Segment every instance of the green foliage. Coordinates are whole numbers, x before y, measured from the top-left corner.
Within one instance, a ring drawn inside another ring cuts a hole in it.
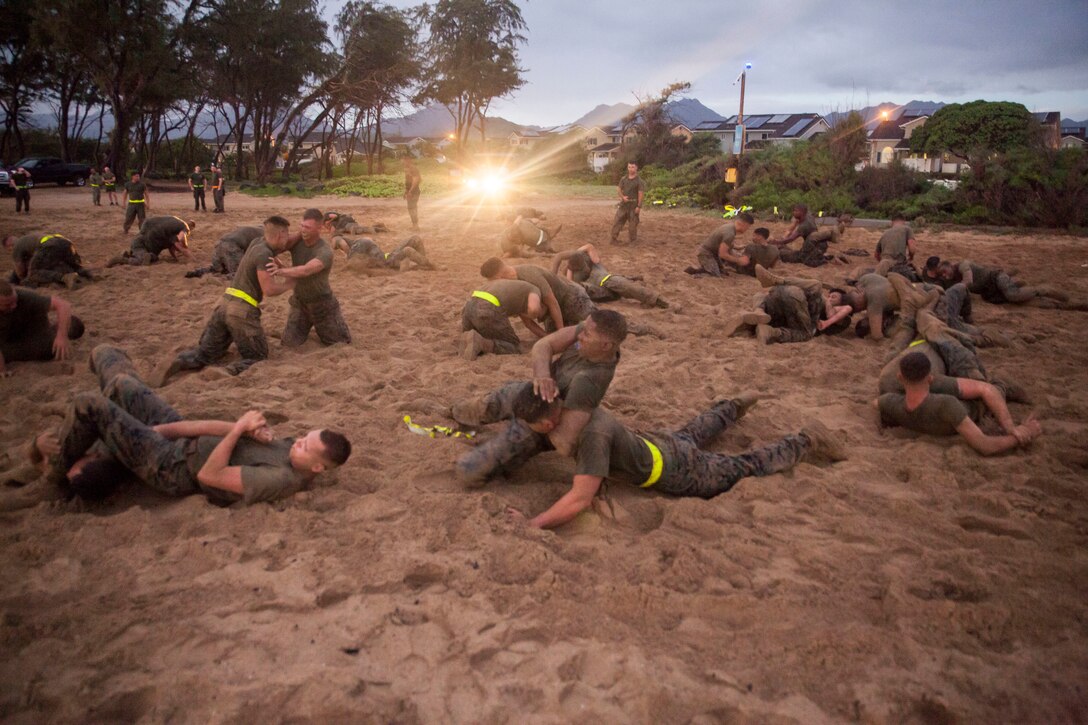
[[[916,151],[936,154],[948,152],[975,162],[982,157],[996,152],[1001,153],[1020,148],[1037,147],[1041,138],[1038,124],[1023,105],[1009,102],[990,102],[979,100],[963,104],[952,104],[942,107],[919,129],[911,135],[911,148]]]
[[[1019,148],[1012,151],[976,161],[957,190],[956,199],[959,210],[956,219],[963,222],[1052,227],[1082,227],[1088,225],[1088,153],[1080,149],[1039,150]]]
[[[929,187],[923,175],[908,168],[897,160],[885,167],[867,167],[857,174],[855,200],[859,207],[867,209],[878,209],[890,202],[921,193]]]

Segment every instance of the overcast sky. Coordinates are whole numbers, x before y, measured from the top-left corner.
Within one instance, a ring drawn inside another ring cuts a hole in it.
[[[670,2],[585,0],[519,0],[528,28],[528,41],[520,50],[527,84],[511,98],[495,102],[490,113],[523,124],[554,125],[574,120],[600,103],[634,102],[635,96],[650,94],[675,81],[691,81],[691,95],[725,116],[737,113],[740,86],[733,84],[745,62],[751,62],[745,100],[746,114],[848,110],[882,102],[1004,100],[1022,103],[1031,111],[1060,111],[1063,117],[1088,120],[1088,0],[920,0],[892,3],[875,0],[764,0],[745,4],[711,0],[674,0]],[[331,18],[344,4],[338,0],[326,0],[326,16]],[[404,8],[418,3],[392,0],[390,4]]]

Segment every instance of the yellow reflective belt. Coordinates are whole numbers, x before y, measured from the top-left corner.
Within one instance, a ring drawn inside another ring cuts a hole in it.
[[[429,437],[433,439],[440,435],[447,437],[473,439],[475,436],[475,432],[469,431],[459,431],[449,427],[440,425],[430,426],[422,426],[414,423],[409,415],[405,415],[403,419],[410,432],[423,436]]]
[[[663,469],[663,458],[660,449],[647,439],[640,436],[640,439],[646,444],[650,451],[653,462],[651,473],[647,479],[640,487],[645,488],[649,487],[657,483],[661,476]]]
[[[246,302],[259,309],[259,304],[257,300],[244,291],[231,287],[225,289],[225,294],[233,296]]]
[[[145,199],[130,199],[129,198],[128,203],[132,204],[136,204],[145,203]]]
[[[99,187],[99,184],[93,184],[93,183],[89,185],[93,188],[95,188]]]
[[[384,259],[388,259],[390,255],[390,253],[384,253]]]
[[[608,280],[613,275],[611,274],[606,274],[601,280],[599,284],[599,286],[603,286]]]
[[[919,339],[910,343],[908,347],[914,347],[921,344],[925,343],[927,341],[924,339]]]
[[[497,307],[501,307],[501,304],[497,297],[490,293],[485,291],[476,290],[472,292],[472,297],[485,300],[485,301],[489,302]]]
[[[24,190],[30,187],[23,185],[21,186],[17,185],[16,188],[18,190]]]
[[[63,237],[59,234],[50,234],[41,238],[39,244],[43,244],[50,240],[50,239]]]

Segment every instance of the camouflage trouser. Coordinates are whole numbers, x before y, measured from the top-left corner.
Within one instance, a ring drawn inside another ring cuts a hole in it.
[[[965,322],[963,318],[964,309],[970,315],[970,295],[965,285],[958,283],[950,287],[942,293],[938,287],[924,284],[921,290],[913,287],[903,276],[891,272],[888,277],[900,300],[900,315],[895,329],[892,335],[888,353],[884,360],[891,359],[918,337],[917,317],[924,312],[929,312],[950,328],[974,337],[981,336],[981,330]]]
[[[73,399],[59,433],[61,452],[52,462],[52,476],[60,481],[72,465],[86,454],[96,442],[100,442],[111,455],[146,484],[164,493],[181,496],[197,492],[199,488],[195,475],[190,470],[186,455],[187,439],[171,441],[155,432],[153,426],[182,420],[181,416],[136,378],[128,374],[122,373],[113,377],[101,393],[80,393]]]
[[[486,394],[479,403],[473,399],[461,401],[453,406],[455,412],[462,407],[474,410],[479,416],[478,420],[471,421],[472,425],[486,425],[506,420],[510,420],[495,437],[478,445],[458,460],[455,468],[458,478],[465,483],[482,483],[492,476],[514,470],[539,453],[553,449],[546,436],[534,432],[522,421],[513,418],[513,404],[520,393],[533,383],[520,381],[508,383]]]
[[[32,260],[30,269],[24,283],[28,286],[48,286],[54,284],[63,284],[63,277],[68,274],[75,273],[84,278],[90,277],[90,272],[86,269],[68,264],[59,264],[47,268],[37,267]]]
[[[205,192],[204,188],[202,187],[198,189],[196,188],[193,189],[194,206],[194,211],[198,211],[202,209],[206,212]]]
[[[427,257],[425,247],[421,238],[416,235],[404,241],[385,257],[385,261],[388,266],[398,269],[402,262],[409,261],[424,269],[433,269],[433,266]]]
[[[101,188],[96,186],[92,186],[92,199],[93,205],[101,205]]]
[[[715,277],[722,277],[724,265],[718,254],[701,246],[697,253],[697,259],[701,268],[708,274]]]
[[[702,451],[701,447],[715,438],[736,421],[736,406],[730,401],[721,401],[676,432],[653,434],[647,436],[657,443],[664,457],[666,475],[651,488],[676,496],[698,497],[708,499],[730,490],[737,481],[750,476],[764,476],[788,470],[797,464],[811,447],[811,441],[803,434],[789,435],[772,444],[734,456]]]
[[[58,329],[55,323],[30,332],[17,339],[11,340],[0,344],[0,352],[5,362],[36,361],[45,361],[53,359],[54,355],[52,348]],[[78,316],[72,315],[70,321],[68,335],[68,339],[79,339],[84,334],[85,326]]]
[[[231,242],[217,242],[213,250],[210,267],[212,273],[221,274],[233,277],[237,270],[246,250]]]
[[[126,206],[125,218],[123,226],[124,231],[128,232],[135,220],[139,218],[139,227],[142,227],[146,219],[146,202],[134,203],[129,201]]]
[[[655,306],[660,298],[657,293],[645,286],[620,275],[609,275],[596,284],[620,298],[634,299],[647,306]]]
[[[951,327],[973,335],[979,334],[979,329],[970,324],[972,317],[972,310],[970,294],[966,286],[962,283],[958,283],[946,289],[934,308],[934,314]]]
[[[640,219],[640,215],[636,212],[637,206],[635,202],[621,202],[618,206],[610,233],[610,238],[613,243],[618,242],[618,235],[626,223],[628,230],[629,241],[634,244],[637,240],[637,233]]]
[[[340,236],[358,234],[370,234],[376,231],[375,227],[361,225],[356,222],[351,222],[353,223],[344,224],[336,228],[336,234]]]
[[[1006,272],[1000,271],[993,275],[992,280],[978,293],[985,301],[995,304],[999,304],[1007,302],[1014,303],[1023,303],[1031,300],[1038,296],[1037,290],[1029,287],[1020,287]]]
[[[485,338],[494,341],[494,354],[520,354],[520,341],[510,321],[501,308],[485,300],[471,297],[466,303],[462,312],[462,331],[474,330]]]
[[[213,189],[213,198],[215,209],[215,211],[222,212],[224,211],[224,191],[221,189]]]
[[[406,197],[408,211],[413,228],[418,227],[418,203],[420,196],[420,190],[415,191],[407,194]]]
[[[785,262],[805,264],[810,267],[818,267],[827,263],[826,253],[829,243],[839,243],[839,233],[836,227],[828,229],[820,230],[809,234],[804,240],[800,251],[784,248],[780,249],[780,259]]]
[[[898,274],[913,283],[921,282],[921,279],[914,267],[908,262],[902,260],[890,259],[882,259],[872,271],[876,274],[887,277],[890,273]]]
[[[282,344],[287,347],[296,347],[302,345],[308,337],[312,327],[315,331],[320,341],[326,345],[351,342],[350,332],[345,321],[338,301],[334,295],[330,294],[315,300],[301,303],[294,294],[290,299],[289,314],[281,340]]]
[[[119,348],[103,344],[95,347],[91,352],[90,361],[92,371],[97,375],[100,390],[105,391],[107,386],[119,375],[128,375],[138,379],[139,377],[135,367],[127,353]]]
[[[590,298],[584,287],[580,285],[570,285],[570,289],[558,300],[565,327],[575,325],[587,319],[594,311],[598,309],[596,305]],[[556,326],[549,315],[544,323],[545,331],[550,332],[556,331]],[[630,327],[632,323],[628,320],[629,332],[636,334]]]
[[[239,374],[258,362],[268,358],[269,348],[261,323],[261,310],[243,301],[228,300],[221,303],[212,313],[201,336],[197,348],[179,353],[178,358],[181,370],[192,370],[201,369],[222,359],[227,353],[232,342],[236,345],[242,359],[227,366],[227,371],[233,375]]]
[[[806,289],[793,284],[779,284],[772,288],[759,305],[771,318],[770,325],[775,328],[776,334],[769,342],[785,343],[804,342],[812,339],[816,332],[816,321],[820,319],[820,312],[823,306],[823,301],[819,282],[815,282],[815,290],[808,285]]]
[[[26,213],[30,213],[30,191],[27,187],[20,189],[16,189],[15,195],[16,201],[16,213],[22,212],[25,206]]]

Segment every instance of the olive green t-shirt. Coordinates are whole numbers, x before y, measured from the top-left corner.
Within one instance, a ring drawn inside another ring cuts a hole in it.
[[[22,288],[16,288],[15,292],[17,300],[15,309],[8,312],[0,312],[0,343],[14,343],[49,329],[49,314],[52,304],[52,297],[38,294]]]
[[[235,446],[228,465],[241,467],[243,494],[239,495],[219,489],[200,485],[209,498],[232,502],[241,500],[248,504],[279,499],[293,494],[305,488],[308,479],[292,467],[289,455],[294,439],[282,439],[265,444],[248,438],[241,438]],[[187,450],[189,469],[195,477],[223,438],[218,436],[201,436],[190,441]]]
[[[253,240],[262,237],[264,233],[262,228],[250,226],[244,226],[235,229],[224,235],[219,239],[218,243],[233,246],[243,250],[248,249]]]
[[[612,360],[605,362],[593,362],[582,357],[576,344],[563,352],[552,364],[552,375],[555,380],[565,408],[572,410],[589,411],[599,406],[613,378],[619,359],[619,353]]]
[[[274,255],[263,238],[252,243],[240,262],[230,287],[240,290],[249,295],[259,303],[264,299],[257,272],[265,270]],[[238,299],[232,295],[224,295],[229,299]]]
[[[103,183],[108,186],[114,186],[116,183],[116,176],[111,172],[104,172],[102,176]]]
[[[145,199],[146,185],[143,181],[134,182],[130,181],[125,183],[124,187],[127,193],[128,199],[130,201],[137,201]]]
[[[995,276],[997,271],[992,268],[979,265],[969,260],[965,260],[956,266],[962,278],[968,271],[972,274],[972,283],[969,288],[971,292],[977,293],[991,284]]]
[[[645,185],[641,178],[637,175],[633,180],[625,175],[619,181],[618,186],[620,193],[629,198],[628,202],[620,202],[632,205],[637,205],[639,192],[645,192]]]
[[[524,281],[538,288],[542,293],[550,289],[561,306],[567,301],[573,292],[573,284],[561,279],[550,271],[533,265],[517,265],[515,269],[519,280]]]
[[[516,224],[511,226],[507,234],[508,238],[530,247],[535,246],[544,239],[544,233],[542,229],[532,222],[527,219],[522,219]]]
[[[97,172],[91,174],[89,178],[89,183],[93,186],[101,186],[104,180],[102,174]]]
[[[189,180],[192,184],[194,188],[203,188],[206,182],[206,176],[202,173],[195,173],[195,172],[189,175]]]
[[[34,233],[21,236],[16,239],[13,244],[12,251],[13,260],[24,265],[28,265],[30,261],[37,251],[41,238],[46,235],[39,233]]]
[[[903,262],[908,262],[908,241],[912,236],[912,231],[908,225],[894,226],[883,233],[877,244],[876,250],[882,260],[887,259]]]
[[[808,215],[799,223],[795,231],[802,238],[807,238],[809,235],[818,230],[818,225],[811,215]]]
[[[884,277],[873,273],[861,275],[856,286],[866,295],[866,309],[870,311],[878,310],[885,314],[895,311],[898,307],[898,298],[890,282]]]
[[[640,485],[648,479],[653,469],[653,456],[645,442],[636,434],[629,430],[605,410],[597,408],[580,435],[576,455],[576,475],[590,475],[636,485]]]
[[[534,294],[542,298],[539,288],[525,281],[501,279],[487,282],[478,289],[489,293],[497,298],[504,313],[509,317],[527,313],[529,295]]]
[[[294,291],[294,297],[300,302],[311,302],[332,294],[329,278],[333,263],[333,251],[322,237],[311,248],[302,241],[297,242],[291,250],[292,266],[303,266],[313,259],[320,259],[325,267],[319,272],[310,276],[297,279]]]
[[[915,410],[907,410],[905,395],[893,393],[881,395],[878,402],[882,425],[889,427],[902,427],[926,434],[937,436],[948,436],[956,434],[957,428],[968,415],[967,409],[959,399],[951,395],[938,394],[931,392]]]
[[[132,245],[133,249],[142,248],[154,254],[158,254],[179,243],[177,236],[180,232],[188,232],[188,226],[184,221],[172,216],[155,216],[147,219]]]
[[[731,254],[733,250],[735,242],[736,232],[734,223],[726,223],[714,230],[700,246],[715,255],[719,254],[720,245],[724,243]]]

